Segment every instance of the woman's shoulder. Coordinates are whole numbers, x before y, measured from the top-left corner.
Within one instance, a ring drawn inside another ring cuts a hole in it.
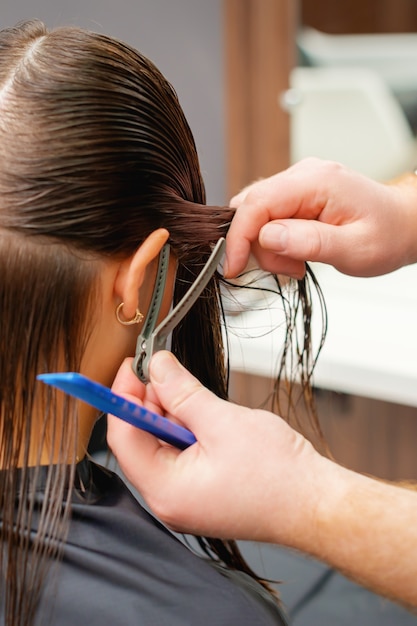
[[[177,626],[197,623],[202,626],[216,624],[250,626],[257,624],[268,626],[285,624],[280,611],[276,604],[259,585],[224,568],[213,567],[210,561],[202,558],[176,537],[146,510],[117,474],[88,461],[83,468],[83,481],[90,481],[83,500],[79,485],[72,506],[72,516],[67,540],[63,549],[62,562],[58,564],[55,600],[56,624],[74,624],[79,620],[92,626],[119,623],[126,625],[141,623],[156,623],[160,626]]]

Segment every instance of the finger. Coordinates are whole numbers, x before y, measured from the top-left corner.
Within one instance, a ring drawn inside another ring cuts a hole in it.
[[[143,432],[122,422],[118,423],[110,416],[109,444],[119,462],[123,472],[129,480],[142,494],[152,508],[162,514],[170,495],[170,485],[181,477],[187,464],[199,458],[204,447],[199,442],[182,452],[159,441],[148,433]],[[186,370],[179,363],[171,353],[163,351],[155,353],[150,364],[151,388],[149,392],[149,401],[164,408],[166,412],[195,432],[198,441],[198,421],[207,422],[216,413],[215,406],[213,414],[213,403],[222,402],[207,390]],[[186,483],[190,478],[185,471],[183,478]],[[206,401],[209,401],[210,407],[202,411]],[[145,405],[148,401],[145,396]],[[130,384],[128,376],[128,388]]]
[[[276,254],[300,261],[312,261],[336,264],[342,256],[346,255],[346,241],[351,235],[351,230],[348,226],[340,227],[312,220],[288,220],[272,221],[261,228],[259,235],[259,244],[263,249]]]
[[[225,402],[217,397],[207,389],[179,363],[172,353],[165,351],[160,351],[153,356],[150,365],[150,375],[153,388],[165,410],[193,432],[199,441],[199,433],[204,434],[205,441],[211,441],[215,438],[215,429],[208,427],[217,419],[217,415],[221,413]],[[229,409],[228,416],[233,412],[233,404],[228,404]]]
[[[144,401],[144,406],[150,410],[162,416],[165,416],[165,410],[162,406],[158,397],[153,388],[152,383],[148,383],[146,386],[146,395]]]
[[[272,274],[279,275],[295,279],[296,280],[300,280],[305,276],[306,270],[306,266],[304,262],[299,260],[294,259],[265,250],[259,249],[259,251],[255,251],[254,254],[260,267],[267,272]]]
[[[134,482],[139,471],[147,481],[152,480],[148,475],[159,461],[157,454],[161,447],[161,442],[152,435],[127,423],[115,416],[109,414],[107,418],[107,440],[110,448],[117,459],[123,471],[129,479]],[[137,404],[146,404],[147,408],[160,412],[160,404],[152,404],[152,399],[144,402],[147,394],[146,386],[135,376],[131,368],[132,359],[127,357],[120,367],[111,389],[119,395]]]
[[[232,198],[229,203],[230,207],[235,208],[236,208],[242,204],[250,191],[256,186],[258,186],[263,179],[258,180],[246,186],[238,193],[234,196]]]
[[[145,386],[135,375],[132,370],[132,366],[133,358],[129,357],[124,360],[117,373],[112,386],[112,391],[117,394],[123,395],[128,394],[134,397],[134,401],[141,404],[145,396],[146,390]]]
[[[290,218],[296,215],[303,200],[300,187],[289,185],[287,180],[283,179],[282,183],[277,187],[271,184],[271,181],[264,181],[255,189],[249,192],[244,201],[236,211],[226,238],[226,257],[224,274],[226,278],[233,278],[244,270],[247,264],[253,243],[258,240],[259,233],[262,227],[273,220]],[[312,216],[316,217],[316,211]]]
[[[108,443],[123,473],[131,484],[139,491],[150,505],[155,494],[161,493],[169,483],[174,474],[173,469],[176,460],[181,453],[178,449],[163,443],[149,433],[134,427],[117,418],[109,415]]]
[[[150,503],[153,494],[159,492],[169,481],[175,461],[180,454],[180,450],[162,442],[153,435],[141,429],[137,428],[110,414],[107,417],[107,439],[109,447],[116,458],[121,469],[126,477],[144,497]],[[123,396],[130,400],[135,399],[128,394]]]
[[[258,242],[253,242],[251,250],[251,255],[257,260],[257,266],[270,273],[277,274],[297,279],[297,280],[302,279],[305,274],[305,263],[299,260],[293,259],[284,255],[279,255],[273,251],[262,248]]]
[[[115,416],[108,414],[107,419],[107,440],[110,448],[122,467],[123,469],[124,463],[129,463],[129,459],[137,459],[138,464],[149,464],[155,455],[161,444],[154,436],[134,426]],[[124,396],[126,399],[131,400],[131,396]]]
[[[280,247],[278,267],[283,256],[287,256],[292,259],[303,261],[319,262],[332,265],[341,272],[350,275],[364,276],[373,274],[364,272],[363,259],[371,254],[366,231],[362,225],[356,223],[337,225],[333,225],[322,222],[306,220],[290,220],[279,223],[287,229],[285,248],[275,245],[273,233],[270,237],[266,234],[271,226],[272,230],[276,227],[271,224],[265,225],[260,234],[260,242],[270,248]],[[352,250],[361,250],[360,254],[352,254]],[[272,258],[269,267],[274,267]]]
[[[333,174],[337,173],[339,165],[314,159],[306,159],[282,172],[256,183],[233,198],[231,205],[237,208],[226,239],[226,250],[225,277],[231,278],[241,273],[247,264],[252,243],[257,240],[259,232],[262,226],[273,220],[279,219],[298,218],[313,220],[317,219],[330,197],[329,185]]]
[[[264,206],[248,205],[244,204],[239,207],[234,216],[230,227],[226,237],[226,253],[224,265],[224,274],[225,278],[234,278],[245,269],[249,259],[252,244],[256,241],[261,227],[271,219],[268,208]]]

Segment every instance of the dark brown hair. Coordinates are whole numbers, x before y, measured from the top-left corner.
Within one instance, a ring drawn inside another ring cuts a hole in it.
[[[173,89],[151,62],[129,46],[105,36],[73,28],[59,28],[49,32],[38,20],[0,31],[0,310],[1,322],[0,367],[0,456],[3,469],[0,473],[0,504],[3,520],[0,532],[1,563],[7,624],[29,624],[35,612],[47,561],[59,552],[59,543],[65,540],[68,511],[64,491],[73,483],[74,469],[68,470],[67,461],[76,436],[77,418],[72,401],[58,408],[53,391],[40,390],[35,377],[40,371],[77,370],[94,316],[94,290],[98,279],[91,258],[128,257],[155,228],[164,227],[170,232],[170,244],[179,262],[174,298],[176,303],[196,277],[218,238],[226,233],[234,212],[230,209],[205,206],[205,192],[192,135]],[[173,335],[172,350],[201,381],[223,399],[227,397],[227,380],[222,343],[219,280],[217,274]],[[36,502],[33,483],[27,470],[29,444],[32,437],[49,438],[59,445],[61,462],[49,468],[48,485],[42,505],[42,521],[34,537],[27,536]],[[304,280],[291,290],[298,303],[289,306],[286,351],[288,355],[295,317],[301,309],[305,328],[297,354],[303,384],[308,393],[311,371],[309,321],[310,294]],[[206,552],[219,556],[228,566],[249,571],[234,542],[199,538]],[[58,410],[66,419],[57,420]],[[39,432],[39,414],[43,425]]]

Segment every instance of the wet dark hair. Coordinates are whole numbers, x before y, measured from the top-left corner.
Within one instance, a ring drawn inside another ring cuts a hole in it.
[[[0,32],[0,447],[1,561],[6,624],[30,624],[36,609],[49,561],[59,556],[59,546],[65,539],[69,510],[67,491],[74,482],[75,466],[68,468],[68,459],[73,457],[77,428],[75,404],[69,399],[59,408],[54,393],[35,382],[39,371],[77,370],[94,320],[94,298],[97,286],[97,269],[91,258],[128,258],[158,226],[169,230],[171,247],[179,261],[173,301],[178,302],[200,271],[218,238],[225,235],[234,212],[229,208],[205,206],[205,193],[193,138],[173,88],[149,60],[127,45],[106,36],[74,28],[58,28],[50,32],[36,20]],[[187,368],[220,397],[227,398],[227,380],[221,328],[220,280],[217,273],[187,316],[173,334],[172,349]],[[36,499],[32,480],[29,476],[29,447],[35,436],[41,443],[47,436],[59,450],[59,462],[51,465],[37,535],[27,539]],[[302,385],[308,396],[311,371],[310,328],[310,295],[306,279],[291,290],[297,304],[288,306],[287,355],[296,315],[301,311],[305,325],[297,356]],[[234,568],[250,571],[233,541],[198,538],[204,550]]]

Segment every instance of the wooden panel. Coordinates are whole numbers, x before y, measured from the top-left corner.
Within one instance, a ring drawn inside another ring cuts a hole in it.
[[[228,193],[229,197],[257,178],[270,175],[289,165],[289,116],[279,106],[279,96],[288,86],[288,75],[295,62],[295,46],[294,41],[297,3],[292,0],[225,0],[224,7],[226,70],[225,77],[228,180]]]
[[[334,34],[351,33],[374,33],[413,32],[417,31],[417,5],[416,0],[301,0],[301,17],[303,24],[314,27],[325,32]]]
[[[330,451],[336,461],[353,470],[390,480],[417,480],[417,409],[367,398],[336,393],[324,390],[316,390],[316,404],[321,426]],[[245,406],[256,407],[263,405],[272,392],[273,383],[267,378],[233,372],[231,378],[231,396],[234,401]],[[302,425],[304,417],[299,414],[299,420]]]
[[[417,479],[417,456],[416,452],[417,436],[417,409],[361,397],[341,395],[323,391],[319,393],[317,400],[321,424],[328,444],[336,460],[346,466],[361,472],[392,480]]]

